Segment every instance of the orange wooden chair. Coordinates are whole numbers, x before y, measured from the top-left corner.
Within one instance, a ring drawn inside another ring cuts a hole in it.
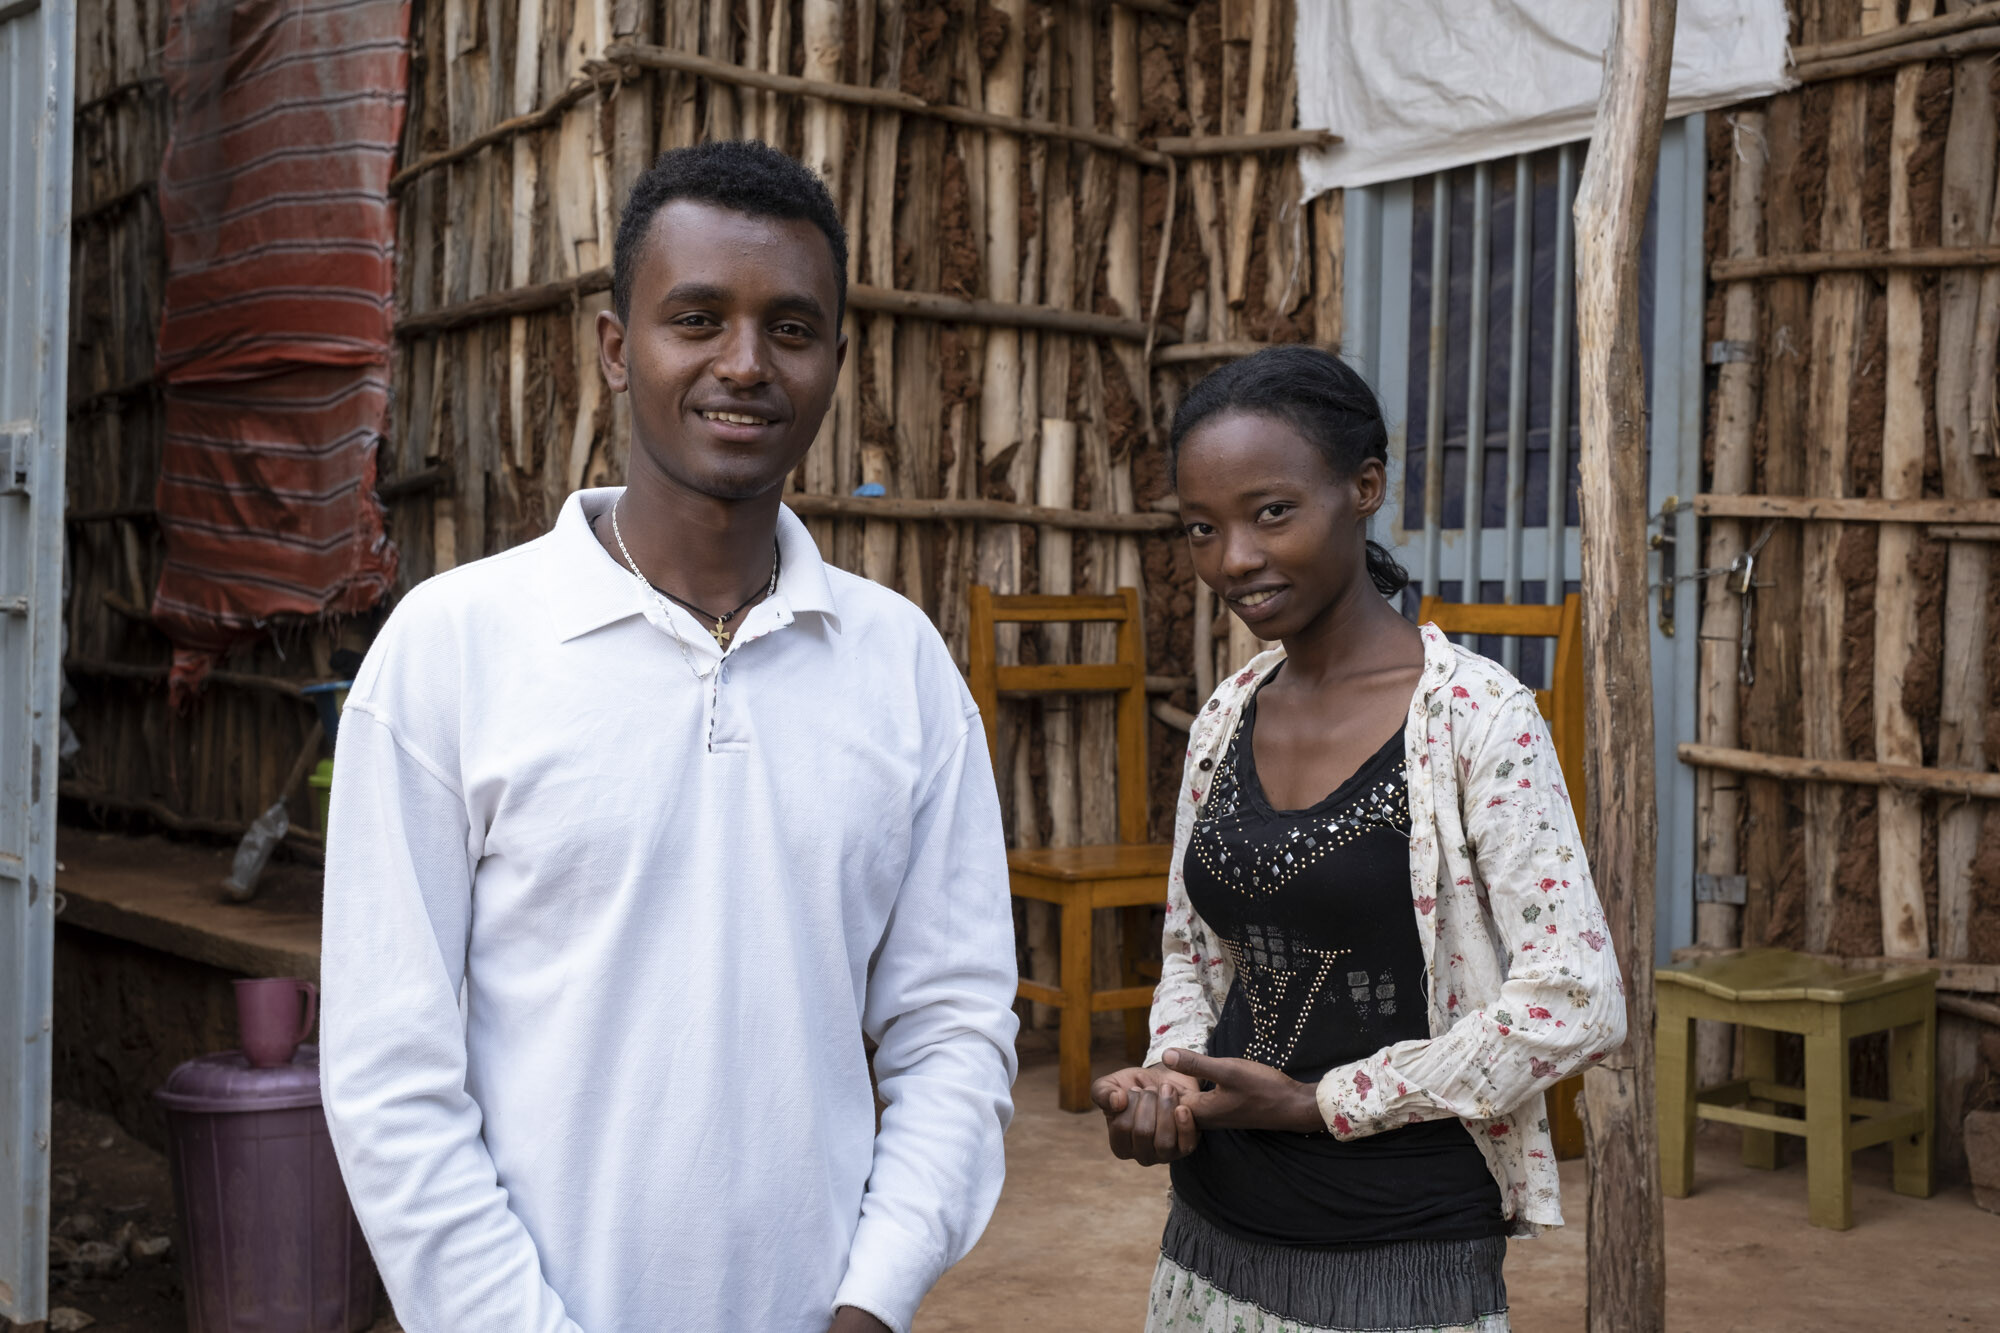
[[[1092,1015],[1125,1010],[1127,1044],[1143,1055],[1153,988],[1139,969],[1152,908],[1164,903],[1172,847],[1148,842],[1145,669],[1138,592],[1128,586],[1109,596],[997,595],[983,585],[969,588],[969,687],[983,718],[989,750],[998,761],[998,705],[1001,694],[1110,694],[1116,697],[1118,844],[1009,851],[1011,889],[1015,896],[1055,904],[1060,919],[1059,986],[1021,979],[1017,996],[1059,1009],[1059,1106],[1075,1113],[1090,1109]],[[1003,666],[997,663],[995,626],[1000,623],[1111,622],[1117,626],[1114,662]],[[1092,987],[1093,913],[1098,908],[1124,908],[1123,986],[1105,991]]]
[[[1579,827],[1584,819],[1585,772],[1584,753],[1584,687],[1579,594],[1569,593],[1559,606],[1446,603],[1431,595],[1421,598],[1418,623],[1434,623],[1447,634],[1466,634],[1554,638],[1556,642],[1551,689],[1535,691],[1537,703],[1547,720]],[[1551,1131],[1558,1159],[1583,1156],[1583,1124],[1575,1109],[1576,1098],[1583,1082],[1579,1074],[1558,1082],[1547,1094]]]

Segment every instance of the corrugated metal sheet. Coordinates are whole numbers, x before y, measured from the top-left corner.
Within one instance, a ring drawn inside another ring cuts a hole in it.
[[[1422,592],[1464,602],[1560,602],[1579,569],[1572,203],[1584,150],[1579,143],[1412,179],[1348,190],[1345,350],[1378,390],[1389,422],[1391,491],[1377,534],[1412,572]],[[1642,261],[1641,323],[1649,369],[1651,508],[1657,515],[1671,498],[1692,496],[1699,483],[1704,122],[1696,116],[1667,126]],[[1684,506],[1656,521],[1668,540],[1654,557],[1656,614],[1652,640],[1659,811],[1658,962],[1693,936],[1693,772],[1676,760],[1676,744],[1695,736],[1697,585],[1677,580],[1695,549],[1695,516]],[[1495,639],[1479,645],[1533,685],[1546,685],[1548,654],[1539,640]]]

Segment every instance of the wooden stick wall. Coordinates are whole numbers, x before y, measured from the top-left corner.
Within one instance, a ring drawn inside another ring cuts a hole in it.
[[[1987,729],[2000,701],[1993,612],[2000,465],[1991,457],[1993,350],[1978,332],[2000,292],[1988,250],[1997,240],[1994,69],[1988,51],[2000,25],[1954,27],[1973,54],[1931,50],[1936,23],[1973,24],[1970,4],[1831,2],[1809,8],[1793,34],[1800,68],[1823,71],[1801,90],[1711,118],[1711,260],[1716,261],[1709,336],[1719,353],[1709,439],[1709,531],[1703,566],[1739,572],[1710,582],[1704,601],[1699,764],[1701,870],[1747,877],[1744,907],[1707,904],[1698,913],[1701,944],[1775,944],[1856,958],[1903,957],[1975,964],[1959,981],[2000,989],[2000,812],[1992,791]],[[1941,1128],[1949,1161],[1973,1064],[1971,1023],[1948,1017],[1940,1028]],[[1814,258],[1832,250],[1861,256],[1834,266]]]
[[[829,181],[851,234],[850,356],[822,437],[790,487],[829,559],[903,592],[930,613],[962,659],[966,585],[980,578],[1005,591],[1144,589],[1150,666],[1163,713],[1182,716],[1255,647],[1193,582],[1165,497],[1164,429],[1185,387],[1221,360],[1270,341],[1339,341],[1339,201],[1301,208],[1294,149],[1319,137],[1293,130],[1292,9],[1284,0],[1117,3],[947,0],[414,0],[411,103],[399,173],[399,323],[393,424],[378,459],[404,586],[541,533],[571,490],[623,479],[626,404],[603,390],[593,320],[606,307],[617,213],[630,183],[661,149],[718,137],[759,136],[803,158]],[[376,620],[276,627],[273,640],[240,653],[184,715],[164,706],[165,641],[144,620],[160,557],[150,518],[160,427],[149,389],[161,262],[157,215],[145,193],[164,143],[156,64],[165,5],[149,0],[136,27],[122,4],[86,7],[80,84],[75,395],[82,405],[72,453],[72,722],[84,743],[71,786],[96,811],[127,809],[219,831],[245,824],[270,801],[313,719],[295,685],[328,675],[335,646],[364,647]],[[1008,706],[999,764],[1012,837],[1025,844],[1115,839],[1110,708]],[[1182,745],[1177,732],[1156,724],[1150,741],[1155,836],[1167,837]],[[1111,652],[1104,627],[1012,638],[1003,653],[1092,659]]]

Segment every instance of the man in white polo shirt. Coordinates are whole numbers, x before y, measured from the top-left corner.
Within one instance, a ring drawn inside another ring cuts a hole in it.
[[[668,153],[635,185],[617,236],[613,312],[598,317],[604,375],[631,403],[629,486],[572,494],[546,536],[422,583],[393,613],[354,683],[340,729],[328,849],[323,970],[323,1097],[346,1183],[402,1323],[413,1333],[905,1332],[927,1288],[978,1239],[998,1195],[1012,1078],[1014,954],[999,809],[977,712],[942,642],[921,612],[893,593],[826,565],[780,493],[816,435],[841,367],[846,236],[818,178],[762,144],[722,143]],[[885,1108],[877,1131],[864,1034]]]

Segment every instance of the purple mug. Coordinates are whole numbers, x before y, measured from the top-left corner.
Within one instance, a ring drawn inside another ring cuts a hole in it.
[[[245,1055],[253,1068],[270,1068],[286,1065],[311,1031],[316,1019],[318,992],[315,984],[296,978],[235,980],[234,984],[240,1036]],[[305,1001],[302,1014],[300,1003],[301,995]]]

